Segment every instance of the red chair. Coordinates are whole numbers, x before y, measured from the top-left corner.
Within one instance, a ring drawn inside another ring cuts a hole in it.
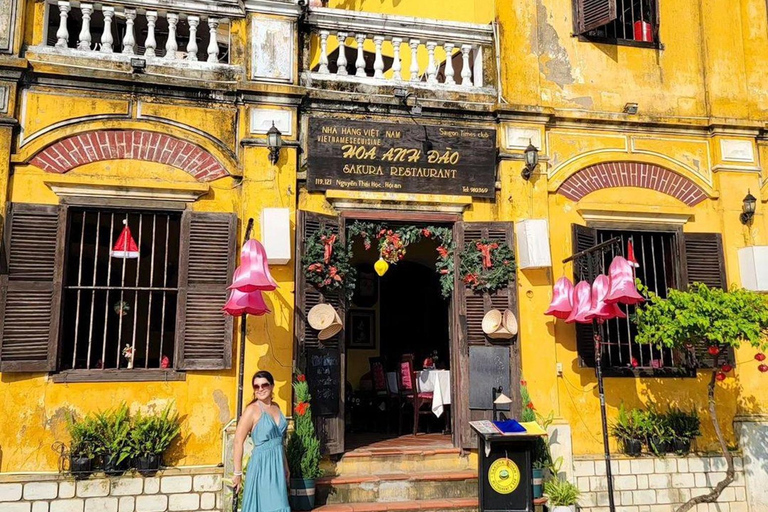
[[[420,416],[431,414],[431,407],[433,396],[433,392],[418,392],[417,375],[414,365],[414,358],[413,354],[404,354],[401,359],[398,378],[401,396],[404,403],[411,403],[414,411],[413,430],[413,436],[417,434]],[[402,408],[399,417],[399,422],[398,433],[402,432]],[[424,410],[420,409],[425,405],[429,405],[428,409]]]
[[[396,393],[391,392],[388,385],[384,358],[379,357],[369,357],[370,372],[373,383],[373,389],[379,404],[384,403],[386,406],[386,429],[388,434],[390,430],[390,416],[389,412],[393,410],[398,411],[400,407],[400,396]]]

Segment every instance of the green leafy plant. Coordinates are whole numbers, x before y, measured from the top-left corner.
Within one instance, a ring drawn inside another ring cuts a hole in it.
[[[668,417],[657,410],[655,405],[651,404],[649,410],[643,412],[645,419],[644,423],[647,430],[648,447],[652,452],[658,456],[662,456],[670,450],[672,441],[674,440],[674,433],[671,428],[668,421]]]
[[[104,412],[97,413],[94,418],[96,434],[95,453],[101,456],[105,464],[116,468],[131,455],[130,441],[131,419],[127,405],[123,403],[117,408]]]
[[[746,343],[759,350],[765,350],[768,346],[765,335],[768,328],[768,297],[743,289],[723,290],[696,283],[687,290],[669,290],[667,298],[661,298],[639,283],[638,287],[648,300],[644,305],[637,308],[636,322],[638,327],[636,342],[671,348],[681,353],[688,353],[690,364],[695,367],[700,366],[695,350],[696,345],[706,347],[714,362],[708,387],[707,401],[711,420],[727,465],[725,478],[708,493],[690,499],[678,508],[676,512],[686,512],[698,504],[715,502],[725,488],[734,481],[735,475],[733,460],[719,424],[715,404],[717,382],[724,382],[732,368],[727,363],[720,366],[720,357],[724,351],[731,348],[737,349]]]
[[[515,278],[515,256],[513,250],[503,241],[483,239],[466,242],[461,254],[460,277],[464,284],[477,292],[487,292],[491,293],[501,288],[508,286],[510,281]]]
[[[172,411],[172,403],[168,405],[161,413],[153,415],[137,415],[133,422],[133,426],[130,432],[130,454],[134,457],[146,457],[154,455],[161,456],[180,433],[180,422],[178,413]]]
[[[631,409],[628,412],[623,403],[619,406],[619,412],[616,420],[610,427],[611,435],[621,442],[636,441],[644,442],[649,433],[649,418],[644,412],[638,409]]]
[[[695,409],[687,412],[675,407],[671,407],[666,415],[667,423],[675,439],[689,441],[701,435],[701,421]]]
[[[81,457],[92,459],[95,455],[95,450],[99,438],[98,433],[97,425],[93,416],[89,415],[79,419],[72,413],[68,413],[66,419],[67,431],[70,437],[70,444],[69,449],[70,457],[76,458]]]
[[[573,484],[566,480],[555,477],[549,479],[544,482],[544,492],[548,499],[551,506],[571,506],[577,504],[581,494],[580,490]]]
[[[311,413],[309,388],[304,375],[298,374],[293,385],[296,401],[294,409],[294,417],[295,427],[289,439],[287,447],[287,457],[291,478],[308,479],[315,479],[323,475],[320,466],[320,444],[316,435]]]
[[[551,425],[554,420],[554,413],[552,412],[546,417],[536,412],[528,390],[526,380],[521,380],[520,387],[522,409],[520,417],[523,422],[537,422],[541,428],[545,430]],[[533,465],[534,469],[544,469],[548,470],[553,474],[557,474],[562,466],[563,458],[559,457],[553,460],[548,442],[543,438],[537,438],[533,451]]]

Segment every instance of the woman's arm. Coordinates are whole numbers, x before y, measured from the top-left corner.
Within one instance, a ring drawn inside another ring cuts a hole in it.
[[[248,407],[244,412],[237,425],[234,442],[234,471],[233,482],[236,493],[239,488],[242,478],[242,463],[243,459],[244,443],[254,424],[260,411],[255,408]]]

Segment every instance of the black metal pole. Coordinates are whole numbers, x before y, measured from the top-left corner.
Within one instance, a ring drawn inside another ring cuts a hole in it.
[[[241,317],[240,330],[239,362],[238,381],[237,407],[236,418],[239,422],[242,413],[243,403],[243,388],[244,376],[245,354],[246,341],[247,323],[247,314],[243,313]],[[249,218],[244,237],[244,243],[249,241],[253,225],[253,218]]]
[[[604,385],[601,367],[601,329],[596,320],[593,320],[593,327],[595,350],[595,363],[601,413],[603,443],[604,445],[604,455],[606,467],[607,487],[610,511],[615,512],[614,490],[613,485],[608,432]]]

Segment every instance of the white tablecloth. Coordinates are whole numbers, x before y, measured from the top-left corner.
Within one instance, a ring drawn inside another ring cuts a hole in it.
[[[433,392],[432,409],[433,413],[439,418],[444,412],[444,406],[451,404],[451,395],[450,370],[426,370],[417,373],[417,389],[421,392]],[[397,372],[387,372],[387,384],[391,393],[398,393],[398,376]]]

